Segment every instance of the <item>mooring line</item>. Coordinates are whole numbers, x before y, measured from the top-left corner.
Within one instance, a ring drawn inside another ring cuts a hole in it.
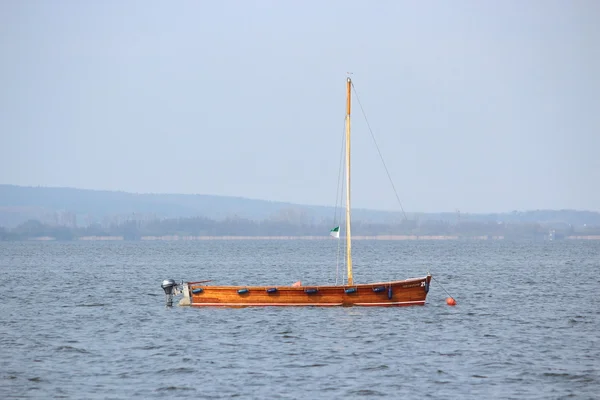
[[[441,285],[440,286],[450,298],[454,299],[454,298],[443,286],[437,279],[436,280],[432,274],[431,276],[432,280],[435,280],[437,284]]]

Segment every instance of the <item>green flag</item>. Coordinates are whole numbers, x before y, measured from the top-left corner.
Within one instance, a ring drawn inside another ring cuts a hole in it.
[[[336,238],[339,238],[339,233],[340,227],[338,226],[330,230],[330,235]]]

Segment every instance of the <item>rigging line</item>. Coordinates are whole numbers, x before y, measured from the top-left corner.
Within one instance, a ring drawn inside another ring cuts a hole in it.
[[[405,220],[409,220],[408,219],[405,212],[394,184],[391,178],[391,176],[383,158],[382,154],[374,136],[373,130],[372,130],[359,98],[357,91],[353,83],[351,83],[358,103],[362,113],[365,119],[366,123],[379,155],[383,165],[391,184],[400,207],[404,216]]]
[[[342,257],[343,262],[343,266],[340,278],[341,280],[341,284],[344,285],[346,278],[346,257]],[[345,177],[347,172],[344,168],[342,180],[340,195],[340,201],[341,203],[344,196],[345,184]],[[342,218],[344,218],[344,224],[345,222],[345,214],[342,210],[342,207],[340,207],[340,225],[342,225]],[[339,260],[341,249],[341,243],[342,239],[338,239],[338,260]],[[341,234],[341,228],[340,231]],[[345,161],[345,156],[344,159]],[[347,247],[347,242],[346,245]]]
[[[347,284],[348,277],[347,270],[347,258],[343,252],[342,255],[343,264],[342,273],[342,284]],[[344,236],[344,240],[346,250],[349,244],[345,235]],[[346,186],[345,183],[345,179],[342,185],[342,196]],[[344,211],[343,215],[344,221],[344,227],[346,224],[346,214]],[[345,171],[344,176],[348,173],[346,172]],[[340,220],[342,217],[342,215],[340,215]],[[340,241],[340,246],[341,244],[341,239]],[[344,250],[342,248],[340,251]],[[342,211],[339,212],[342,214]]]
[[[344,195],[345,183],[345,177],[347,172],[344,169],[341,186],[340,197],[340,201],[341,203]],[[346,264],[346,257],[342,257],[343,261],[343,267],[341,275],[341,284],[344,284],[345,280]],[[343,213],[341,206],[340,209],[340,213],[339,217],[340,221],[340,225],[342,225],[342,218],[344,218],[344,223],[345,221],[345,213]],[[338,238],[338,262],[340,257],[341,249],[341,241],[343,240]]]
[[[345,144],[345,120],[344,122],[344,129],[342,129],[342,144],[340,152],[340,160],[338,172],[338,179],[336,193],[336,203],[334,211],[333,228],[337,227],[336,226],[336,222],[338,219],[338,199],[340,206],[340,215],[339,219],[341,220],[341,200],[342,196],[340,190],[340,182],[342,185],[342,190],[343,192],[342,170],[344,158],[343,156],[343,152]],[[339,273],[340,244],[339,238],[337,238],[337,244],[336,267],[335,284],[337,285]]]
[[[336,256],[336,267],[335,282],[336,287],[338,283],[339,269],[339,249],[340,245],[338,240],[338,248]]]
[[[342,144],[340,152],[340,156],[339,158],[340,160],[338,172],[338,178],[336,192],[336,202],[334,212],[334,221],[333,219],[334,226],[337,219],[338,204],[338,200],[340,200],[340,208],[341,206],[341,196],[338,197],[339,192],[340,188],[341,177],[343,165],[344,157],[343,158],[343,153],[345,142],[345,133],[343,128],[342,133]]]

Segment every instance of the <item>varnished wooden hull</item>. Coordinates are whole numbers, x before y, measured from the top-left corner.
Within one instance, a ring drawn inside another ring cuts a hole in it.
[[[215,286],[196,283],[191,282],[184,284],[184,298],[180,301],[180,305],[201,306],[245,307],[252,306],[399,306],[424,305],[432,276],[428,275],[424,277],[397,281],[354,285],[326,286]]]

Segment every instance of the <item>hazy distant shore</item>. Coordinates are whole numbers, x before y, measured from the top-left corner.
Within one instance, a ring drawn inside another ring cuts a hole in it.
[[[333,240],[327,233],[336,226],[341,225],[339,210],[333,207],[304,205],[211,195],[159,195],[60,188],[26,187],[0,184],[0,241],[47,240],[72,241],[107,241],[246,240]],[[352,216],[352,230],[354,240],[505,240],[510,241],[533,240],[596,240],[600,235],[600,213],[592,211],[564,210],[536,210],[486,214],[452,213],[404,213],[355,209]]]

